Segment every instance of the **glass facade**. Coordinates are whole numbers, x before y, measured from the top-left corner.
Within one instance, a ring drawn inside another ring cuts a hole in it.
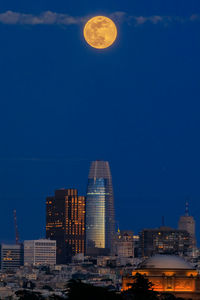
[[[100,161],[94,161],[91,165],[88,181],[87,195],[86,204],[86,250],[88,254],[95,252],[92,250],[105,249],[112,252],[113,243],[114,239],[115,226],[114,215],[114,203],[113,194],[112,181],[109,164],[108,162]]]

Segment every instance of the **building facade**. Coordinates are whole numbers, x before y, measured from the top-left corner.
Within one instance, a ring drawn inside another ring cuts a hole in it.
[[[157,229],[145,229],[140,232],[140,255],[143,257],[149,257],[156,254],[166,254],[187,255],[190,251],[190,237],[189,233],[185,230],[181,230],[173,229],[169,227],[161,227]]]
[[[14,269],[14,270],[20,268],[18,267],[23,266],[23,259],[24,255],[23,250],[23,246],[22,244],[16,245],[1,244],[0,249],[1,264],[0,267],[1,270]]]
[[[107,161],[95,161],[91,163],[91,165],[88,180],[87,194],[86,203],[86,251],[88,255],[107,255],[113,252],[113,248],[115,235],[115,228],[114,205],[114,199],[113,192],[112,179],[109,164]]]
[[[134,281],[134,276],[138,273],[146,277],[149,281],[153,283],[153,289],[160,293],[168,293],[172,294],[177,297],[185,299],[198,300],[200,299],[200,278],[197,270],[191,265],[182,258],[177,256],[171,255],[156,255],[141,263],[136,270],[133,270],[131,274],[123,276],[122,283],[122,292],[130,289],[131,285]]]
[[[46,198],[46,239],[56,240],[57,246],[57,264],[64,264],[70,261],[73,256],[79,253],[85,253],[85,196],[79,196],[77,189],[61,189],[55,191],[55,196]]]
[[[118,231],[117,235],[116,233],[115,250],[115,255],[122,258],[127,258],[134,257],[134,236],[133,231]]]
[[[24,264],[25,266],[38,265],[55,265],[56,263],[56,241],[51,240],[47,239],[41,239],[39,240],[28,240],[24,241]]]
[[[193,217],[189,215],[189,206],[188,202],[186,202],[185,215],[180,217],[178,224],[178,229],[182,230],[186,230],[190,235],[190,240],[192,251],[196,247],[196,243],[195,226],[195,221]]]

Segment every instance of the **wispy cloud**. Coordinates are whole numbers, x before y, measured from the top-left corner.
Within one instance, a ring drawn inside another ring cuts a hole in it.
[[[84,18],[80,17],[75,17],[65,14],[61,14],[49,11],[44,12],[38,15],[20,13],[11,11],[7,11],[5,12],[0,14],[0,23],[14,25],[54,25],[58,24],[59,25],[70,25],[79,24],[83,22],[84,22]]]
[[[0,14],[0,23],[4,24],[13,25],[62,25],[68,26],[71,25],[79,25],[85,22],[90,16],[81,17],[77,16],[71,16],[67,14],[63,14],[50,11],[46,11],[42,13],[37,15],[31,14],[20,13],[12,11],[7,11]],[[162,16],[158,15],[146,16],[136,16],[130,15],[122,11],[118,11],[111,14],[110,13],[110,17],[119,22],[127,22],[131,25],[136,26],[140,26],[144,24],[149,23],[156,25],[157,24],[163,24],[165,25],[175,23],[196,22],[200,22],[200,14],[194,14],[187,17],[177,16]]]
[[[128,16],[129,22],[130,23],[134,24],[136,26],[142,25],[148,23],[155,24],[153,25],[160,24],[166,25],[178,23],[183,24],[181,23],[195,22],[200,21],[200,15],[196,14],[197,15],[192,15],[187,17],[179,16],[162,16],[158,15],[148,16]]]

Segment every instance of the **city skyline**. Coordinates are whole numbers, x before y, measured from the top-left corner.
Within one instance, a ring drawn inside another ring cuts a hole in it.
[[[159,222],[154,226],[142,226],[138,231],[134,231],[134,228],[130,227],[131,228],[125,228],[121,227],[119,221],[115,219],[115,232],[117,232],[117,227],[122,229],[123,230],[132,230],[135,234],[139,234],[143,229],[148,228],[153,229],[157,229],[161,226],[165,226],[165,225],[170,227],[173,229],[178,229],[179,225],[180,219],[185,217],[186,216],[193,219],[193,214],[190,213],[189,205],[191,208],[191,203],[189,197],[187,196],[184,203],[182,204],[186,205],[182,207],[182,212],[184,211],[183,209],[185,206],[185,213],[179,214],[177,221],[175,225],[176,226],[171,226],[171,223],[167,222],[165,224],[165,215],[159,216],[160,220],[159,219],[160,223]],[[63,193],[68,190],[67,189],[76,191],[76,193],[80,191],[80,190],[75,188],[78,186],[74,184],[67,188],[62,187],[58,187],[58,191],[54,190],[55,193]],[[13,235],[13,239],[11,240],[7,240],[5,239],[0,242],[6,243],[4,242],[10,242],[14,243],[14,241],[16,237],[16,233],[14,231]],[[97,160],[90,163],[90,168],[89,175],[91,178],[92,169],[94,169],[94,165],[93,168],[91,167],[93,163],[98,162],[104,162],[100,160]],[[37,233],[35,231],[34,233],[36,238],[45,238],[45,229],[43,233],[44,234],[39,237]],[[87,191],[84,196],[79,196],[79,198],[87,198]],[[47,199],[52,199],[56,196],[52,196],[48,195]],[[22,242],[24,240],[20,238],[22,236],[20,235],[19,237]],[[14,227],[15,225],[13,221],[13,231],[14,229],[15,231]],[[198,231],[197,233],[197,244],[198,242]],[[112,178],[111,180],[111,186],[112,184]],[[17,227],[18,225],[18,220],[17,222]],[[107,162],[108,164],[109,166],[109,162]],[[102,173],[101,169],[100,173]],[[14,220],[13,216],[12,215],[13,220]],[[87,185],[85,186],[88,186],[88,182]],[[86,190],[88,190],[87,187]],[[197,220],[193,221],[196,222],[196,221]]]

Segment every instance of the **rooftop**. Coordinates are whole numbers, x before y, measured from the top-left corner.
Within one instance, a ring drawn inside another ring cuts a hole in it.
[[[152,257],[147,259],[139,265],[139,269],[150,269],[154,268],[159,269],[186,269],[190,270],[195,269],[193,266],[182,258],[178,256],[172,255],[156,255]]]

